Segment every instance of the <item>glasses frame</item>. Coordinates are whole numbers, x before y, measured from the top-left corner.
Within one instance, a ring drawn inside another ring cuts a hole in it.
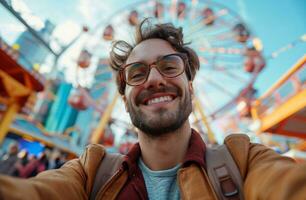
[[[188,58],[186,54],[184,53],[175,53],[171,54],[165,55],[161,57],[152,63],[147,65],[147,64],[145,65],[149,67],[149,71],[144,81],[138,84],[131,84],[126,81],[125,73],[125,69],[129,66],[133,64],[139,63],[144,64],[143,62],[135,62],[124,65],[119,71],[120,79],[122,81],[128,85],[133,86],[138,86],[144,84],[147,80],[150,74],[151,70],[154,66],[156,67],[156,62],[160,61],[161,60],[166,57],[176,55],[174,56],[178,56],[182,59],[184,66],[184,70],[182,70],[182,72],[177,75],[169,77],[160,72],[158,68],[156,68],[158,72],[164,77],[169,78],[173,78],[177,77],[182,74],[186,71],[186,67],[188,64]]]

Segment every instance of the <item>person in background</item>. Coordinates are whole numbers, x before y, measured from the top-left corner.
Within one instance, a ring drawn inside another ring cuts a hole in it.
[[[15,170],[13,174],[13,176],[19,177],[20,176],[19,173],[18,167],[19,165],[23,166],[23,167],[27,165],[29,161],[28,156],[28,151],[24,149],[22,149],[18,154],[18,160],[15,164],[14,169],[15,167]]]
[[[18,154],[19,148],[17,143],[14,143],[10,144],[8,152],[1,158],[0,163],[0,174],[3,174],[13,176],[16,170],[15,165],[18,160]]]
[[[29,154],[27,150],[23,150],[19,153],[20,155],[20,161],[21,165],[25,166],[29,161],[29,157],[28,159]]]
[[[36,176],[39,173],[48,169],[48,159],[46,154],[44,153],[46,152],[42,152],[37,159],[35,155],[31,155],[29,159],[29,162],[24,166],[20,163],[16,164],[16,167],[18,170],[19,177],[24,178],[28,178]]]
[[[54,161],[54,169],[57,169],[61,167],[64,163],[64,162],[61,157],[62,156],[57,156]]]

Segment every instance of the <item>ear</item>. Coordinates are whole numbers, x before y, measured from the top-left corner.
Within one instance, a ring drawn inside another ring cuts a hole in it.
[[[188,83],[190,93],[192,98],[194,97],[194,94],[193,83],[194,82],[190,81]]]
[[[127,104],[127,100],[125,95],[123,95],[121,96],[124,103],[125,108],[126,112],[129,112]]]

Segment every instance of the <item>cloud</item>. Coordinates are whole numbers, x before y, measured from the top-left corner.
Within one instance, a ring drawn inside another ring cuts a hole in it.
[[[23,13],[31,13],[31,11],[28,7],[24,1],[20,0],[12,0],[12,6],[14,9],[15,10],[18,12]]]
[[[108,16],[109,14],[114,12],[116,7],[114,5],[116,4],[112,2],[114,1],[103,1],[101,4],[101,0],[79,0],[78,6],[78,10],[81,14],[86,20],[88,22],[96,22],[98,18],[99,19],[101,18],[101,14],[102,12],[103,16]]]
[[[42,19],[37,16],[33,15],[32,12],[27,5],[23,0],[12,0],[12,7],[13,7],[15,11],[19,12],[20,14],[29,25],[33,27],[33,28],[38,30],[44,27],[44,23]]]
[[[25,27],[20,24],[12,23],[5,23],[1,22],[0,25],[0,36],[4,38],[9,44],[11,44],[15,42],[17,37],[24,31],[25,31]]]
[[[67,44],[74,38],[78,35],[81,30],[80,31],[80,26],[75,21],[71,20],[67,20],[57,25],[53,33],[53,37],[57,38],[60,43],[65,45]]]
[[[43,28],[44,26],[44,21],[39,17],[35,16],[31,14],[22,14],[23,19],[33,28],[37,30],[39,30]]]

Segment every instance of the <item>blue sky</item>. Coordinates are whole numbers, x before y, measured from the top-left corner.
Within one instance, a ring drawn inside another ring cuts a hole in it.
[[[245,2],[247,13],[247,21],[251,26],[253,30],[262,41],[264,45],[264,55],[270,55],[274,51],[300,37],[304,34],[306,34],[306,1],[302,0],[280,1],[273,0],[267,1],[262,0],[254,1],[249,0]],[[281,54],[276,58],[268,61],[267,66],[257,80],[256,85],[259,89],[261,93],[267,89],[272,84],[286,71],[300,58],[305,55],[306,49],[306,45],[305,42],[295,47],[295,48]]]

